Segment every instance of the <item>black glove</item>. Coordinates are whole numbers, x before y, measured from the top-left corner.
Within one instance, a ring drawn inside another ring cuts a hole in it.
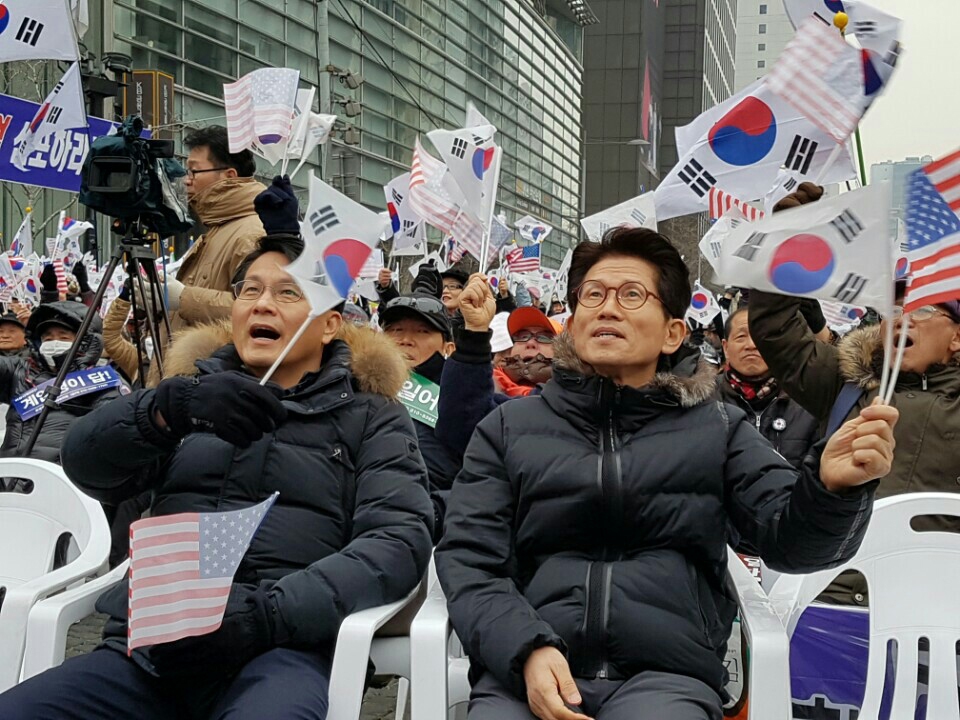
[[[128,277],[123,283],[119,292],[118,297],[123,300],[129,302],[131,293],[132,291],[130,278]]]
[[[415,294],[423,294],[432,296],[440,299],[442,295],[442,277],[432,261],[431,261],[420,266],[417,275],[412,284],[411,292]]]
[[[224,372],[201,376],[169,378],[161,382],[155,390],[152,410],[159,412],[173,436],[180,438],[192,432],[211,431],[224,441],[244,449],[265,434],[273,431],[286,417],[286,411],[281,402],[283,389],[271,383],[261,387],[255,378],[238,372]]]
[[[90,291],[88,275],[85,267],[81,260],[74,265],[72,272],[77,281],[79,287],[80,293],[85,293]]]
[[[43,292],[54,293],[58,292],[56,273],[52,264],[52,263],[44,266],[40,276],[40,277]]]
[[[158,677],[207,677],[231,674],[259,655],[273,648],[276,642],[276,626],[281,620],[269,595],[262,587],[248,584],[234,584],[231,589],[220,629],[208,634],[155,645],[149,648],[148,655]]]
[[[276,176],[270,186],[256,197],[254,201],[255,209],[267,234],[286,233],[296,235],[300,234],[299,217],[299,203],[293,191],[289,176]]]
[[[819,302],[815,299],[807,299],[801,300],[799,311],[806,321],[811,331],[816,335],[826,327],[826,321]]]

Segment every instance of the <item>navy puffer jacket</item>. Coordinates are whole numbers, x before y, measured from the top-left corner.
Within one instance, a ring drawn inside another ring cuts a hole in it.
[[[257,531],[233,581],[266,586],[292,646],[332,649],[342,619],[350,613],[400,599],[414,588],[425,573],[431,552],[432,508],[426,490],[426,473],[407,411],[394,399],[407,373],[402,358],[387,339],[368,330],[344,326],[344,338],[326,347],[323,368],[284,394],[287,420],[275,431],[242,451],[208,433],[192,433],[176,445],[157,431],[150,417],[153,390],[140,390],[85,417],[70,430],[63,447],[64,467],[71,479],[93,497],[114,504],[149,488],[153,493],[151,512],[154,516],[193,511],[226,511],[252,506],[279,490],[279,498]],[[108,644],[125,647],[128,590],[124,584],[103,595],[97,607],[112,616],[105,630]],[[201,374],[243,369],[233,345],[227,345],[198,365]],[[137,649],[133,656],[149,671],[148,650]]]
[[[619,387],[579,361],[565,335],[555,342],[554,375],[540,396],[517,399],[500,406],[479,423],[448,501],[444,536],[435,555],[440,582],[448,599],[451,621],[471,659],[474,678],[485,669],[519,697],[524,699],[523,666],[533,649],[553,645],[567,654],[574,677],[624,679],[649,669],[695,677],[720,692],[724,677],[723,660],[736,602],[725,581],[727,543],[737,546],[741,539],[756,547],[770,566],[783,571],[806,572],[839,564],[857,550],[869,517],[875,482],[840,495],[826,491],[818,477],[818,455],[809,455],[799,474],[761,437],[739,409],[713,400],[715,371],[695,355],[681,360],[643,389]]]

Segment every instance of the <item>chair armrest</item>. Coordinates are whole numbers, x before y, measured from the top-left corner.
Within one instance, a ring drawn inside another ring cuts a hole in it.
[[[410,638],[411,648],[411,672],[412,716],[422,720],[446,720],[448,716],[449,699],[448,650],[451,631],[446,600],[439,583],[434,583],[411,626]]]
[[[103,592],[123,581],[128,571],[130,561],[126,561],[108,573],[59,594],[39,601],[30,611],[27,623],[26,638],[21,681],[60,664],[64,659],[67,633],[71,625],[92,614],[97,600]]]
[[[753,720],[788,720],[791,716],[791,691],[789,669],[789,641],[785,630],[771,603],[758,582],[733,551],[728,549],[728,571],[737,592],[742,627],[746,635],[750,651],[748,696],[749,718]]]
[[[417,599],[419,584],[410,594],[400,601],[356,612],[344,619],[339,629],[329,684],[329,705],[327,720],[355,720],[359,718],[372,642],[376,631]]]

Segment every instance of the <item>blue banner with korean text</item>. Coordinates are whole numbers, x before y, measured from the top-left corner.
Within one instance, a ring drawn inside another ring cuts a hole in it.
[[[72,192],[79,192],[81,168],[90,146],[90,140],[110,133],[118,124],[95,118],[89,118],[89,131],[85,128],[63,131],[50,135],[39,143],[35,151],[26,159],[26,171],[18,170],[11,162],[11,155],[19,139],[37,112],[39,104],[0,93],[0,181],[13,182]]]
[[[102,366],[69,373],[65,378],[56,402],[61,403],[80,396],[114,387],[123,387],[123,381],[115,370],[109,366]],[[53,383],[55,379],[51,379],[13,399],[13,405],[22,420],[26,421],[40,414],[46,399],[46,391]]]

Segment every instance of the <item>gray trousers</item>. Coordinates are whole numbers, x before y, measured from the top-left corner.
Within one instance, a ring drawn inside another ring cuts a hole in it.
[[[578,711],[596,720],[722,720],[721,700],[715,691],[701,681],[686,676],[647,670],[625,681],[575,679],[583,701]],[[485,673],[474,686],[469,703],[468,720],[536,720],[527,703],[519,700],[507,690],[489,673]]]

